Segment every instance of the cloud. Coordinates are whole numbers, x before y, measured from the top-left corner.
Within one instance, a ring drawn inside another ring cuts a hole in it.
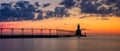
[[[50,10],[46,11],[46,15],[45,18],[47,18],[47,19],[51,17],[54,17],[54,12],[52,11],[48,11]]]
[[[38,10],[37,13],[38,13],[38,17],[35,19],[39,20],[42,20],[43,18],[43,11],[42,10]]]
[[[67,9],[64,7],[55,7],[54,11],[49,11],[49,10],[44,13],[46,13],[45,18],[47,18],[47,19],[51,17],[57,17],[58,18],[67,17],[71,15],[69,14]]]
[[[65,8],[70,9],[76,7],[78,7],[80,10],[80,12],[86,14],[86,13],[89,14],[99,14],[103,16],[106,16],[111,15],[111,14],[119,17],[120,16],[119,12],[120,14],[120,0],[63,0],[60,4],[60,5],[64,5]]]
[[[120,13],[120,5],[119,7],[120,1],[118,0],[113,0],[115,1],[111,0],[81,0],[81,3],[77,4],[78,6],[79,7],[80,7],[82,13],[88,13],[92,14],[90,13],[94,14],[92,13],[96,14],[100,14],[104,16],[107,15],[112,14],[116,16],[120,16],[120,14],[117,13]]]
[[[64,8],[68,8],[68,9],[73,7],[74,5],[75,7],[75,1],[73,0],[64,0],[60,3],[58,4],[63,5],[66,7]]]
[[[54,16],[57,17],[66,17],[70,16],[67,9],[64,7],[56,7],[54,12]]]
[[[35,6],[40,7],[40,6],[39,2],[35,2]]]
[[[51,4],[49,3],[45,4],[44,3],[43,7],[47,7]]]
[[[108,14],[107,11],[108,13],[108,9],[105,7],[103,5],[99,0],[82,0],[82,1],[79,6],[80,6],[81,12],[84,13],[88,13],[101,14]],[[109,11],[110,11],[110,10],[109,9]]]
[[[63,18],[61,17],[66,17],[70,15],[68,12],[68,11],[69,10],[64,7],[56,7],[55,6],[54,11],[49,11],[51,10],[46,11],[38,9],[38,8],[42,8],[47,7],[51,4],[49,3],[45,4],[44,3],[42,7],[40,6],[39,2],[36,2],[32,4],[28,1],[16,1],[18,2],[6,3],[1,3],[0,10],[0,21],[14,21],[29,20],[38,20],[47,19],[52,17]],[[39,14],[36,16],[35,13]],[[43,15],[44,14],[46,15]]]
[[[1,3],[0,16],[0,20],[3,21],[13,21],[24,20],[28,20],[33,19],[34,15],[33,12],[36,12],[36,7],[33,7],[35,6],[29,3],[31,2],[25,1],[19,1],[14,4],[16,5],[14,5],[10,3]]]
[[[48,7],[48,6],[52,5],[52,3],[40,4],[39,2],[31,3],[28,1],[21,1],[6,3],[0,3],[0,21],[14,21],[29,20],[34,20],[35,14],[36,13],[38,13],[38,15],[35,20],[37,19],[38,20],[47,19],[52,17],[61,18],[65,17],[69,17],[71,14],[69,13],[70,9],[75,8],[81,9],[78,11],[81,13],[87,14],[85,13],[90,14],[102,15],[103,17],[108,16],[114,16],[112,15],[120,17],[118,16],[120,16],[119,12],[120,14],[120,0],[62,0],[59,4],[58,2],[59,6],[55,6],[57,7],[53,8],[52,12],[51,10],[48,10],[44,11],[44,8]],[[83,17],[78,18],[81,19],[85,17]],[[42,9],[41,9],[39,8],[43,8],[43,11]]]

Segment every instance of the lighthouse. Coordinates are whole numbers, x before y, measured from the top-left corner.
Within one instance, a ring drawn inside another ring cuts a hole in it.
[[[76,36],[83,36],[81,32],[80,25],[79,24],[77,25]]]

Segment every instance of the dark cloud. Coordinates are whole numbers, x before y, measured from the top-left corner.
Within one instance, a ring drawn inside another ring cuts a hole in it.
[[[32,12],[36,12],[36,7],[33,5],[29,3],[31,2],[25,1],[19,1],[14,4],[16,5],[12,5],[11,3],[1,3],[0,16],[0,20],[3,21],[12,21],[25,20],[32,20],[34,16],[34,13]]]
[[[60,3],[58,4],[66,6],[64,7],[67,8],[73,8],[71,7],[75,6],[75,1],[73,0],[64,0]]]
[[[70,13],[68,11],[73,8],[76,7],[80,9],[80,12],[86,14],[86,13],[89,14],[94,14],[98,15],[99,14],[103,16],[103,17],[108,16],[112,16],[114,15],[119,17],[120,16],[119,12],[120,14],[120,0],[61,0],[63,1],[58,4],[61,6],[56,6],[54,9],[54,11],[48,10],[46,11],[38,9],[39,8],[43,8],[43,10],[46,6],[47,7],[51,5],[51,3],[42,4],[42,7],[39,2],[36,2],[32,4],[28,1],[21,1],[6,3],[0,3],[0,21],[13,21],[28,20],[35,20],[33,19],[37,20],[35,19],[39,20],[46,19],[53,17],[61,18],[70,16]],[[38,12],[38,17],[34,18],[36,12],[37,14]],[[80,19],[83,18],[85,17],[80,17]]]
[[[111,10],[110,10],[103,6],[103,5],[100,1],[96,0],[82,0],[82,1],[79,6],[80,6],[81,12],[84,13],[88,13],[101,14],[109,14]]]
[[[76,7],[80,8],[80,12],[82,13],[95,14],[101,14],[102,16],[106,16],[110,14],[117,16],[120,16],[119,12],[120,14],[120,0],[63,0],[60,4],[60,5],[64,5],[66,9],[67,7],[68,9]]]
[[[40,7],[40,6],[39,2],[35,2],[35,6]]]
[[[45,18],[47,18],[47,19],[51,17],[54,17],[54,12],[52,11],[48,11],[50,10],[46,11],[46,15]]]
[[[71,15],[69,14],[67,9],[63,7],[57,7],[53,10],[55,11],[49,11],[49,10],[45,12],[46,14],[45,18],[56,17],[62,18],[63,17],[67,17]]]
[[[102,1],[98,0],[81,0],[81,3],[77,5],[80,5],[77,7],[80,7],[82,13],[89,13],[100,14],[104,16],[111,14],[118,16],[120,16],[120,14],[117,13],[120,13],[120,5],[119,7],[120,1],[118,0],[100,0]],[[115,5],[115,6],[114,7],[114,5]],[[116,9],[115,10],[115,8],[116,8]]]
[[[67,9],[64,7],[56,7],[54,12],[54,16],[57,17],[65,17],[63,16],[67,17],[71,15],[69,14]]]
[[[45,4],[44,3],[43,7],[47,7],[51,4],[49,3]]]
[[[91,3],[86,3],[88,4],[82,3],[81,4],[81,12],[93,13],[91,12],[96,13],[97,11],[97,7],[95,6]]]
[[[35,19],[39,20],[43,19],[43,11],[42,10],[38,10],[37,13],[38,13],[38,17]]]
[[[39,2],[36,2],[32,4],[28,1],[16,1],[18,2],[6,3],[1,3],[0,10],[0,21],[14,21],[29,20],[38,20],[47,19],[51,17],[57,17],[61,18],[65,16],[66,17],[70,15],[68,12],[68,10],[64,7],[56,7],[55,6],[54,11],[48,11],[50,10],[46,11],[44,11],[37,8],[41,6],[40,5]],[[42,8],[47,7],[51,4],[49,3],[45,4],[44,4]],[[38,17],[34,18],[35,17],[35,13],[38,13]],[[45,14],[44,16],[42,15]]]
[[[16,6],[17,6],[21,8],[27,8],[27,6],[31,3],[28,1],[18,1],[17,3],[16,1]]]

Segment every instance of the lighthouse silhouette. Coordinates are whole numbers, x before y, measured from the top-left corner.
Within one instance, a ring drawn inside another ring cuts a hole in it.
[[[80,27],[79,23],[77,26],[76,35],[77,36],[83,36],[80,28]]]

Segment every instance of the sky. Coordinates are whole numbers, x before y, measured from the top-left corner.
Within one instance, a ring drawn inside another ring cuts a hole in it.
[[[120,34],[120,16],[120,5],[119,7],[120,1],[118,0],[85,0],[0,0],[0,27],[3,28],[45,28],[50,29],[48,28],[55,29],[62,29],[67,30],[76,31],[77,27],[77,24],[80,24],[81,28],[81,29],[85,29],[82,31],[83,33],[86,32],[88,34]]]

